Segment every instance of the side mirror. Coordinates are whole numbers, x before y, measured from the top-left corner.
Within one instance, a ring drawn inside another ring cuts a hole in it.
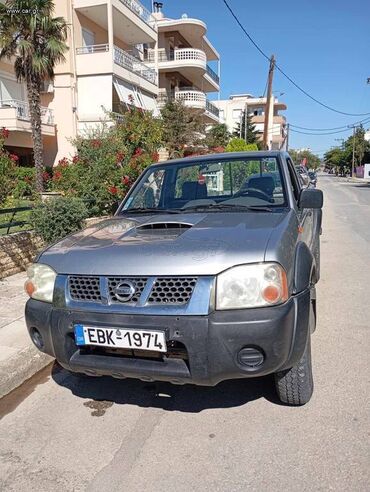
[[[320,190],[312,188],[306,188],[301,191],[299,199],[298,205],[300,209],[310,208],[313,209],[321,209],[323,205],[323,192]]]

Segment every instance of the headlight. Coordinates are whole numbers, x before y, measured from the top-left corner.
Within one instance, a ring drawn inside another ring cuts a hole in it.
[[[56,272],[50,267],[46,265],[42,264],[35,263],[30,266],[27,271],[28,280],[25,283],[25,289],[27,293],[31,298],[51,303],[53,299],[53,293],[56,275]]]
[[[279,304],[285,302],[288,298],[288,291],[286,274],[283,268],[277,263],[258,264],[242,265],[234,267],[218,275],[217,279],[216,298],[216,309],[221,310],[259,307]]]

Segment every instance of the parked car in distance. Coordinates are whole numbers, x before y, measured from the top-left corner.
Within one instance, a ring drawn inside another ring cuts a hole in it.
[[[178,384],[215,385],[223,380],[273,375],[277,394],[281,401],[291,405],[302,405],[310,400],[313,390],[311,354],[311,337],[316,325],[316,285],[320,276],[320,243],[322,192],[311,187],[303,189],[291,158],[286,152],[262,151],[208,155],[153,164],[146,169],[124,199],[114,217],[69,236],[45,249],[29,269],[25,288],[30,297],[26,306],[26,323],[31,338],[38,349],[54,357],[67,370],[94,376],[110,375],[116,378],[138,378],[145,381],[163,380]]]

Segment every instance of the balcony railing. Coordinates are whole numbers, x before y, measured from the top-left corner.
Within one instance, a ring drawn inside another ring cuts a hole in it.
[[[0,108],[14,108],[16,111],[16,118],[20,120],[30,121],[30,114],[29,107],[28,103],[24,101],[14,100],[2,100],[0,103]],[[53,125],[54,123],[54,118],[53,111],[46,107],[40,107],[41,115],[41,120],[42,124]]]
[[[206,94],[200,91],[195,88],[190,87],[188,88],[183,88],[177,91],[172,91],[160,90],[158,96],[158,104],[165,104],[167,100],[181,100],[186,105],[195,108],[204,109],[208,112],[219,118],[219,110],[216,106],[206,99]]]
[[[219,118],[219,109],[213,104],[208,100],[206,102],[206,110],[211,113],[218,118]]]
[[[109,51],[109,44],[95,44],[97,45],[92,45],[80,47],[76,48],[76,54],[87,54],[105,52]]]
[[[207,65],[206,70],[207,70],[207,74],[218,84],[219,84],[219,77],[209,65]]]
[[[128,8],[138,16],[147,24],[154,29],[155,27],[155,22],[153,17],[149,10],[144,7],[139,1],[135,0],[120,0],[122,4],[126,5]]]
[[[148,81],[156,85],[157,83],[157,74],[155,70],[145,65],[142,61],[116,46],[113,46],[113,58],[114,62],[121,66],[142,77]],[[78,55],[102,53],[109,52],[109,44],[100,44],[96,45],[92,45],[76,48],[76,54]],[[94,72],[94,68],[92,65],[92,72]]]
[[[157,74],[154,69],[149,67],[142,62],[138,59],[134,57],[120,48],[114,46],[114,62],[123,67],[142,77],[153,84],[157,85]]]
[[[176,49],[172,51],[167,51],[163,48],[158,50],[158,62],[175,61],[202,61],[206,62],[206,56],[205,52],[199,49],[193,48],[184,48]],[[153,63],[155,62],[155,50],[149,50],[146,58],[148,62]]]

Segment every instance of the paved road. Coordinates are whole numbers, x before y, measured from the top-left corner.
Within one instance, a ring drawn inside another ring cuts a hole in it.
[[[325,193],[324,233],[322,237],[322,278],[319,288],[319,325],[313,339],[314,370],[316,387],[312,401],[303,408],[289,408],[277,404],[269,378],[247,382],[241,381],[221,383],[217,388],[178,387],[163,383],[147,384],[131,380],[79,379],[56,367],[47,369],[0,402],[0,491],[68,491],[72,490],[115,491],[262,491],[366,491],[370,489],[369,450],[369,369],[370,189],[333,177],[322,177],[319,182]]]

